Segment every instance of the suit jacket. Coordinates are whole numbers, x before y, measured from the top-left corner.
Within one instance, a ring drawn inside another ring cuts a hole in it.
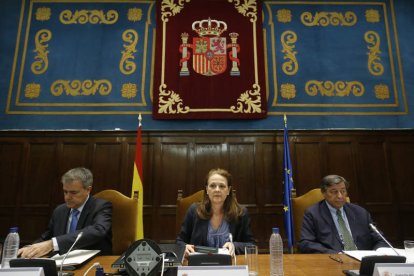
[[[305,213],[301,230],[301,235],[299,245],[299,250],[303,253],[337,253],[343,251],[343,245],[340,237],[335,225],[331,214],[325,200],[322,201],[313,205],[306,210]],[[351,230],[352,236],[356,245],[359,250],[374,250],[380,247],[388,247],[388,245],[382,240],[380,236],[370,229],[369,225],[372,221],[371,217],[367,210],[357,205],[349,203],[346,203],[343,207]]]
[[[72,233],[67,233],[67,226],[70,210],[65,204],[61,204],[54,210],[46,231],[42,234],[40,239],[37,242],[49,240],[53,237],[56,237],[59,248],[59,254],[65,254],[73,244],[80,232],[83,232],[82,236],[78,241],[74,247],[74,249],[86,249],[101,250],[100,255],[112,255],[112,203],[101,199],[95,199],[91,195],[85,204],[78,221],[76,231]]]
[[[176,244],[190,244],[203,246],[207,246],[207,236],[208,230],[209,220],[205,220],[198,217],[196,210],[197,204],[193,203],[190,207],[187,212],[183,222],[181,228],[180,232],[176,239]],[[250,229],[250,218],[246,209],[244,209],[243,214],[236,223],[229,223],[229,229],[233,237],[233,243],[235,247],[235,254],[244,254],[244,249],[246,245],[251,244],[256,244],[252,233]]]

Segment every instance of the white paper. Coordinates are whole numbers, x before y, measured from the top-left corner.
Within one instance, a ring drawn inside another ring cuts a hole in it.
[[[230,255],[230,253],[228,249],[226,248],[218,248],[218,252],[213,254],[219,254]],[[194,252],[189,254],[190,255],[204,254],[208,254],[207,253],[199,252]]]
[[[374,271],[373,276],[391,276],[414,275],[414,264],[409,264],[405,263],[397,264],[375,263]]]
[[[362,257],[369,256],[385,255],[390,256],[397,256],[396,252],[391,248],[389,247],[382,247],[375,250],[359,250],[343,251],[345,254],[358,260],[361,261]],[[405,250],[403,249],[395,249],[399,254],[401,256],[405,256]]]
[[[68,255],[64,262],[64,266],[74,266],[79,265],[88,260],[99,253],[101,251],[99,250],[72,250]],[[55,260],[57,266],[60,266],[65,255],[65,254],[61,255],[57,254],[50,258]]]
[[[183,266],[177,268],[177,276],[209,276],[213,275],[218,276],[248,276],[248,268],[245,264],[244,266]]]

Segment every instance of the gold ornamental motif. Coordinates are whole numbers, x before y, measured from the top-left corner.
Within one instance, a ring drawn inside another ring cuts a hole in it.
[[[366,10],[365,15],[366,21],[369,23],[376,23],[380,22],[380,15],[378,10],[370,9],[368,10]]]
[[[47,7],[40,7],[36,9],[35,17],[37,21],[46,21],[50,19],[51,15],[51,9]]]
[[[229,3],[233,3],[234,1],[234,5],[237,11],[241,14],[246,17],[250,17],[250,22],[254,23],[255,22],[257,21],[257,1],[255,0],[243,0],[243,4],[239,3],[242,1],[238,0],[228,0]]]
[[[110,81],[106,80],[87,80],[83,81],[77,80],[69,81],[71,80],[57,80],[53,82],[50,88],[52,95],[57,96],[61,96],[65,92],[69,96],[89,96],[94,95],[98,92],[100,95],[105,96],[109,94],[112,89],[112,85]]]
[[[138,34],[135,30],[131,29],[127,29],[129,30],[124,31],[122,37],[123,41],[126,42],[123,46],[125,50],[121,51],[122,55],[119,66],[120,71],[125,75],[129,75],[135,72],[136,68],[136,64],[133,60],[135,59],[134,53],[138,52],[137,51],[136,46],[137,46],[138,38]]]
[[[285,99],[292,99],[296,97],[296,89],[295,84],[287,83],[283,84],[281,84],[281,97]]]
[[[253,90],[248,90],[241,94],[237,100],[237,107],[235,106],[231,106],[230,109],[233,113],[260,113],[261,111],[261,104],[260,87],[257,83],[253,85]]]
[[[355,13],[349,11],[344,14],[340,12],[316,12],[314,16],[309,12],[305,12],[301,14],[301,22],[306,26],[321,26],[325,27],[330,25],[335,26],[354,26],[357,22],[357,17]]]
[[[192,0],[178,0],[176,4],[176,1],[174,0],[162,0],[161,5],[161,18],[163,22],[168,22],[168,17],[174,16],[180,13],[181,11],[184,7],[185,2],[189,2]]]
[[[381,62],[381,58],[378,56],[381,54],[380,47],[380,37],[377,32],[371,31],[369,31],[365,33],[364,38],[368,45],[367,48],[369,49],[368,58],[368,64],[367,64],[369,72],[374,76],[381,76],[384,72],[384,67]]]
[[[283,72],[287,75],[293,75],[297,73],[299,65],[298,64],[296,57],[297,52],[295,50],[294,52],[295,44],[294,44],[297,40],[297,36],[295,32],[291,31],[286,31],[282,33],[281,37],[282,51],[280,51],[284,54],[283,59],[286,60],[283,64],[282,67]]]
[[[29,83],[31,84],[27,84],[24,91],[24,94],[26,98],[31,98],[29,99],[38,98],[40,95],[41,88],[40,84],[36,83]]]
[[[121,94],[122,97],[125,98],[130,99],[136,97],[137,93],[137,85],[133,83],[127,83],[122,85]]]
[[[109,10],[106,14],[101,10],[76,10],[73,14],[73,12],[69,10],[65,10],[60,13],[59,19],[62,24],[88,24],[86,23],[95,24],[115,24],[117,21],[119,16],[117,11],[113,10]]]
[[[323,81],[311,80],[306,83],[305,88],[305,92],[310,96],[316,96],[319,92],[321,96],[334,97],[341,97],[350,96],[351,92],[355,96],[360,97],[365,93],[365,89],[364,85],[360,82],[356,81],[337,81],[335,84],[331,81]]]
[[[183,107],[183,101],[180,96],[180,95],[171,90],[167,91],[165,90],[166,86],[165,84],[161,84],[159,88],[160,93],[159,94],[159,106],[158,113],[177,114],[184,114],[189,112],[190,108],[187,106]]]
[[[290,10],[286,9],[281,9],[277,11],[276,15],[278,22],[284,23],[288,23],[292,21],[292,14]]]
[[[142,9],[138,8],[130,8],[128,11],[127,17],[129,21],[136,22],[141,20],[142,18]]]
[[[374,91],[376,98],[383,100],[391,98],[390,97],[390,93],[388,85],[383,84],[379,84],[374,86]]]
[[[37,32],[35,36],[35,48],[34,52],[36,53],[35,60],[32,64],[31,67],[32,72],[37,75],[42,74],[48,69],[48,46],[47,42],[52,38],[52,33],[49,31],[51,30],[43,29]]]

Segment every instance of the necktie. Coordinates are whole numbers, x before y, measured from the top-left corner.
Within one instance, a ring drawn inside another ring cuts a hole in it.
[[[69,233],[75,232],[76,231],[76,227],[78,222],[78,218],[79,210],[75,209],[72,209],[71,216],[71,221],[69,229]]]
[[[336,213],[337,213],[338,223],[341,234],[342,240],[344,244],[344,249],[347,250],[357,250],[357,248],[352,238],[351,234],[346,226],[344,219],[343,219],[341,211],[338,209]]]

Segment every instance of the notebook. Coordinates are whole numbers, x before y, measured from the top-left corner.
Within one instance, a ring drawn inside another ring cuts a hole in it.
[[[173,267],[181,266],[184,258],[185,249],[185,245],[169,244],[158,244],[162,253],[165,253],[164,265],[166,268]],[[125,253],[124,253],[112,264],[112,268],[115,269],[122,270],[120,271],[125,270],[125,266],[124,261],[125,257]]]

